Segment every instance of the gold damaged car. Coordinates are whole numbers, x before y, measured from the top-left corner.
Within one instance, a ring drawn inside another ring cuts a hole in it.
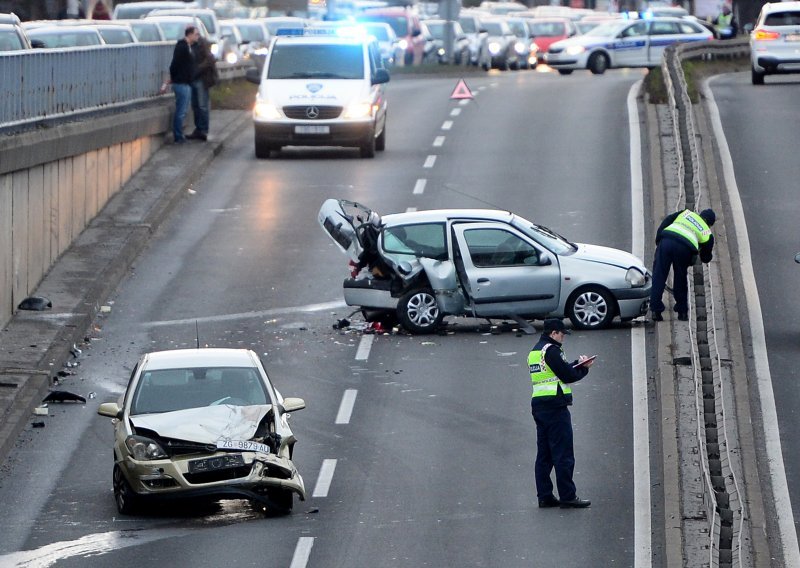
[[[291,460],[296,440],[288,423],[289,413],[306,407],[301,398],[283,398],[271,383],[258,356],[250,350],[206,348],[155,352],[144,355],[135,367],[126,390],[118,402],[101,404],[97,414],[113,419],[115,435],[114,448],[113,489],[120,514],[135,514],[150,502],[172,499],[214,501],[226,499],[247,499],[262,508],[282,513],[291,512],[294,494],[305,501],[304,481]]]

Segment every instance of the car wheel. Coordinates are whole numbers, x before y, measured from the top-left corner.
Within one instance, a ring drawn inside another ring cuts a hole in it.
[[[386,142],[386,124],[384,124],[384,127],[380,134],[377,138],[375,142],[375,149],[378,151],[384,151]]]
[[[141,508],[140,497],[135,493],[125,477],[119,465],[115,463],[113,471],[113,487],[116,504],[120,514],[127,515],[135,514]]]
[[[568,301],[566,308],[567,315],[576,329],[598,329],[608,327],[615,316],[615,303],[610,293],[605,289],[598,287],[585,287],[575,292]]]
[[[591,55],[588,62],[588,67],[591,72],[598,75],[603,74],[608,68],[609,64],[609,60],[607,56],[603,53],[598,52]]]
[[[561,75],[568,75],[572,74],[573,70],[571,69],[558,69],[558,73]]]
[[[261,159],[268,159],[273,148],[272,146],[262,139],[256,138],[255,141],[255,152],[256,158]]]
[[[400,299],[397,310],[398,319],[403,327],[411,333],[416,334],[433,333],[441,323],[443,316],[433,292],[429,287],[410,291]]]
[[[269,491],[268,494],[269,499],[276,511],[283,514],[289,514],[292,510],[294,502],[294,496],[292,491],[275,489]]]
[[[366,142],[360,146],[360,154],[362,158],[374,158],[376,151],[376,139],[371,133]]]
[[[751,68],[751,80],[753,85],[763,85],[764,81],[765,73],[756,71],[754,68]]]

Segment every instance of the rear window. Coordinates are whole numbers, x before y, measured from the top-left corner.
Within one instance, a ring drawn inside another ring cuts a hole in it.
[[[268,75],[268,79],[308,79],[312,78],[349,79],[360,79],[364,77],[364,70],[363,47],[359,45],[290,45],[277,43],[274,48],[270,60]]]
[[[239,25],[238,28],[241,35],[244,40],[247,41],[257,42],[258,41],[262,42],[266,41],[265,33],[263,28],[257,25]]]
[[[564,23],[560,22],[542,22],[540,23],[534,23],[530,25],[534,37],[557,37],[566,35],[566,28]]]
[[[138,40],[142,42],[152,42],[161,41],[161,38],[157,28],[155,25],[148,25],[146,24],[142,25],[135,23],[132,26],[136,35]]]
[[[800,25],[800,11],[786,11],[784,12],[775,12],[768,14],[763,25],[772,26],[796,26]]]
[[[105,29],[99,31],[104,40],[108,44],[124,44],[133,43],[134,41],[131,33],[123,29],[117,30]]]
[[[459,21],[465,33],[476,33],[477,29],[475,24],[475,20],[471,18],[460,18]]]

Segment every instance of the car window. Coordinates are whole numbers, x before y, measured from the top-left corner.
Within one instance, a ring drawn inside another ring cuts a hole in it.
[[[680,33],[679,29],[676,23],[672,22],[660,22],[652,22],[650,32],[651,35],[672,35]]]
[[[561,22],[540,22],[531,24],[532,33],[534,37],[556,37],[566,35],[566,31],[565,24]]]
[[[444,223],[428,223],[384,228],[382,243],[384,252],[391,254],[405,254],[445,260],[448,256]]]
[[[238,28],[241,35],[244,40],[254,42],[259,41],[264,43],[265,39],[264,29],[260,26],[256,25],[239,25]]]
[[[619,37],[629,37],[645,35],[647,34],[647,22],[637,22],[632,25],[626,28],[620,32]]]
[[[687,22],[681,22],[679,25],[681,33],[686,34],[693,34],[702,33],[702,31],[699,27]]]
[[[362,45],[295,45],[278,43],[274,46],[270,60],[268,75],[268,79],[298,79],[321,78],[360,79],[364,77],[364,63]]]
[[[101,35],[106,43],[107,44],[126,44],[134,42],[133,38],[128,30],[121,29],[117,30],[113,29],[102,29],[104,30],[99,30]]]
[[[132,26],[137,37],[142,42],[151,42],[160,41],[161,38],[155,25],[133,23]]]
[[[391,17],[393,16],[370,15],[364,15],[358,18],[363,21],[385,22],[389,24],[393,29],[398,37],[409,35],[408,26],[408,21],[405,16]]]
[[[463,29],[467,33],[476,33],[477,29],[474,18],[461,18],[459,21]]]
[[[376,70],[383,67],[382,58],[380,54],[380,51],[376,43],[373,41],[368,44],[368,52],[370,59],[370,72],[371,77],[374,76]]]
[[[381,26],[365,26],[368,33],[373,36],[380,41],[386,41],[389,39],[387,29]]]
[[[472,262],[475,266],[489,268],[522,265],[537,265],[539,256],[537,249],[516,235],[506,230],[494,228],[487,228],[483,229],[469,229],[465,231],[464,235]]]
[[[0,51],[5,51],[20,50],[24,48],[24,46],[20,38],[14,30],[4,30],[0,32]]]
[[[800,11],[784,11],[780,12],[774,12],[767,15],[763,25],[769,26],[793,26],[800,25]]]

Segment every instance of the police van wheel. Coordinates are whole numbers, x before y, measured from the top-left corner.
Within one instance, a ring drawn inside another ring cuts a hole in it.
[[[590,286],[577,290],[568,300],[566,308],[566,314],[576,329],[601,329],[609,326],[615,315],[616,307],[612,295],[606,290],[599,287]]]
[[[360,154],[362,158],[374,158],[376,151],[376,140],[374,136],[370,135],[368,139],[360,148]]]
[[[751,68],[751,81],[753,85],[764,85],[764,79],[765,73],[756,71],[754,68]]]
[[[386,142],[386,124],[384,124],[384,127],[380,134],[377,138],[375,143],[375,147],[377,151],[384,151]]]
[[[591,55],[588,62],[588,67],[590,71],[594,74],[602,74],[608,69],[609,63],[608,57],[604,54],[599,52]]]
[[[255,154],[256,158],[261,159],[269,159],[271,152],[275,148],[266,142],[257,138],[256,137],[255,144]]]
[[[415,289],[408,292],[400,299],[397,310],[398,319],[403,327],[412,334],[424,334],[434,332],[442,322],[443,316],[433,292],[430,288]]]

